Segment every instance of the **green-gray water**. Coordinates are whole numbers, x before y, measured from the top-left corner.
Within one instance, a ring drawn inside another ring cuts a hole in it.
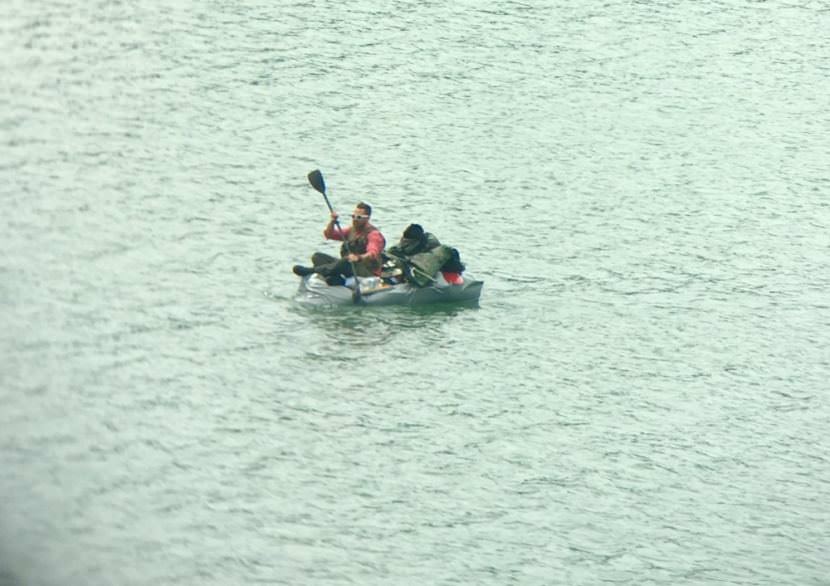
[[[822,1],[463,2],[71,2],[6,0],[0,11],[0,584],[29,585],[661,584],[830,584],[830,410],[827,395],[830,372],[830,12]],[[334,205],[343,211],[367,198],[390,242],[413,220],[460,249],[470,271],[487,282],[479,307],[310,310],[293,302],[298,281],[289,269],[315,250],[336,251],[320,237],[328,210],[304,178],[316,166],[325,172]]]

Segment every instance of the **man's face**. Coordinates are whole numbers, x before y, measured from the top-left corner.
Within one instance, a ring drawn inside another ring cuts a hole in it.
[[[369,217],[364,209],[360,208],[355,208],[352,214],[352,223],[355,228],[359,228],[365,226],[369,219]]]

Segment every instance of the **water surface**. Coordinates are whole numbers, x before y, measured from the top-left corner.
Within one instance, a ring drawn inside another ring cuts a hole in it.
[[[830,247],[828,71],[830,13],[820,2],[608,2],[601,6],[559,2],[434,3],[298,2],[87,4],[42,0],[0,7],[0,250],[0,585],[119,584],[827,584],[830,541],[830,410],[825,393],[830,372]],[[328,210],[304,178],[313,167],[324,170],[333,204],[343,211],[365,198],[391,243],[414,220],[460,250],[470,272],[486,282],[479,307],[308,309],[294,302],[298,279],[289,270],[315,250],[336,251],[320,235]]]

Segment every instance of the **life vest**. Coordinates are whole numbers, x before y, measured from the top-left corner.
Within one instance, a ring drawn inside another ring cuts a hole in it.
[[[340,253],[341,257],[345,257],[348,253],[357,254],[362,254],[366,253],[368,244],[368,235],[373,232],[379,232],[376,227],[369,225],[368,229],[365,233],[357,234],[354,228],[350,229],[346,239],[341,246]],[[379,275],[382,267],[382,258],[367,258],[359,261],[355,266],[358,276],[364,276]]]

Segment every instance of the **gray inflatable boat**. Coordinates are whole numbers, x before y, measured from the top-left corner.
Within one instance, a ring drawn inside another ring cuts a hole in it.
[[[447,302],[475,302],[479,299],[484,282],[477,280],[465,273],[461,284],[436,283],[425,287],[416,287],[407,282],[396,284],[388,284],[376,277],[359,278],[361,292],[358,304],[367,305],[422,305]],[[346,286],[330,286],[317,274],[312,274],[302,278],[297,297],[298,302],[317,305],[355,305],[353,288]]]

